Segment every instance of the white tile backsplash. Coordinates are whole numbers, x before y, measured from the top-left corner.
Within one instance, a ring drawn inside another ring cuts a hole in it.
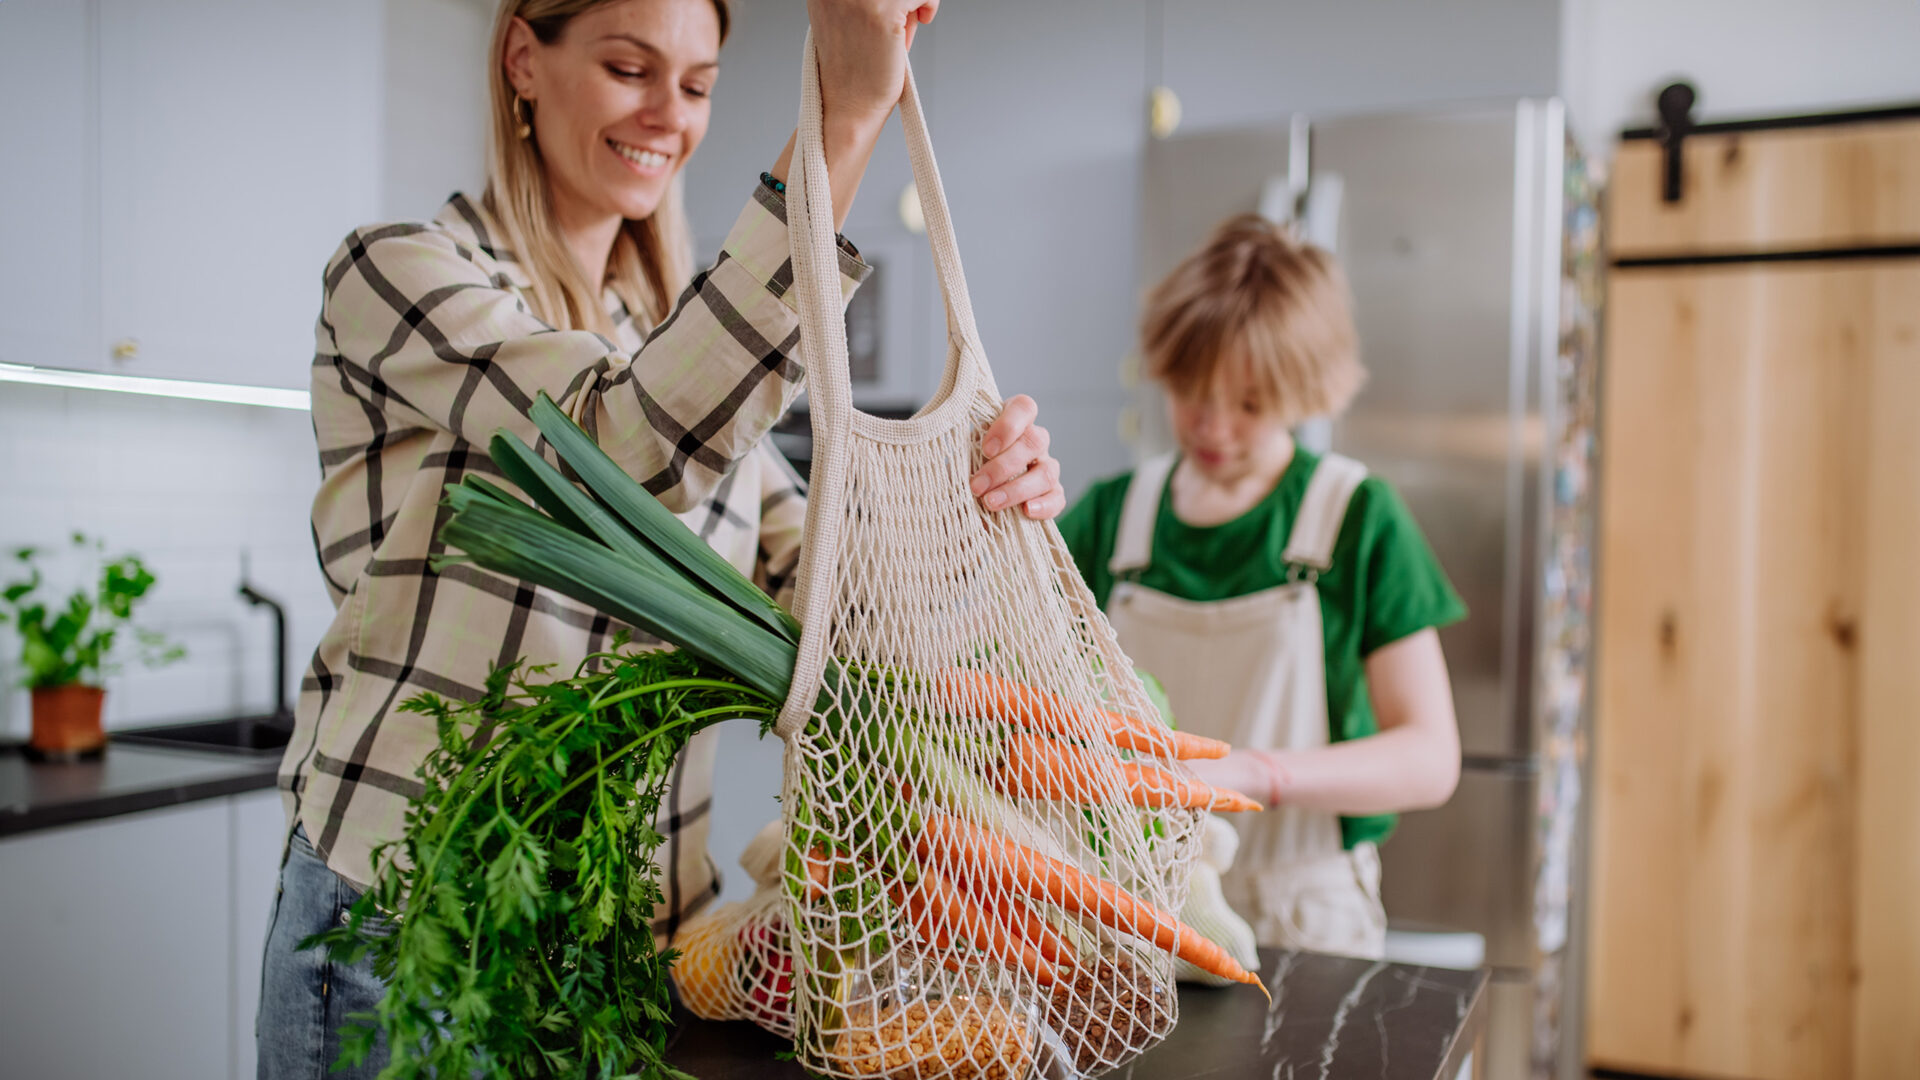
[[[28,544],[60,546],[73,530],[105,537],[110,552],[133,551],[143,556],[160,580],[135,623],[166,633],[189,648],[186,660],[151,671],[130,663],[108,683],[106,722],[110,728],[263,711],[273,704],[272,617],[237,596],[243,550],[250,556],[252,580],[260,591],[281,601],[288,611],[288,700],[333,612],[312,552],[308,514],[318,475],[310,418],[303,412],[102,392],[0,384],[0,549]],[[0,629],[0,736],[23,737],[29,726],[28,696],[19,689],[18,646],[10,628]],[[12,579],[11,565],[0,569],[0,579]]]

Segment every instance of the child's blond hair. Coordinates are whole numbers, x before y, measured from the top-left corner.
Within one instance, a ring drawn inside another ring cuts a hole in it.
[[[1259,215],[1243,214],[1220,224],[1203,247],[1188,257],[1150,292],[1141,329],[1147,373],[1179,396],[1209,389],[1228,363],[1241,362],[1259,404],[1290,425],[1311,417],[1342,413],[1364,382],[1346,280],[1332,254],[1299,241]]]

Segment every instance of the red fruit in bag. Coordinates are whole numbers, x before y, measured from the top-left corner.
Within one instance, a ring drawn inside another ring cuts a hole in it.
[[[742,932],[742,952],[747,961],[742,967],[744,987],[755,1011],[773,1017],[789,1016],[792,1009],[792,961],[773,931],[765,925],[749,925]]]

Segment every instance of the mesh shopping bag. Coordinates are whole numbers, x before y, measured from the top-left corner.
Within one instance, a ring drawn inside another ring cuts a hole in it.
[[[1014,513],[984,514],[968,490],[982,432],[1002,406],[974,324],[951,222],[911,75],[901,101],[902,120],[949,321],[949,355],[939,394],[911,420],[881,420],[852,408],[814,49],[809,38],[788,215],[814,438],[814,464],[795,608],[804,628],[790,692],[776,730],[786,741],[782,800],[787,839],[784,861],[796,1055],[809,1070],[831,1077],[1014,1077],[1099,1073],[1125,1063],[1164,1037],[1176,1022],[1174,953],[1205,942],[1178,921],[1205,811],[1217,794],[1195,781],[1074,565],[1056,527]]]
[[[775,820],[749,843],[738,861],[758,887],[749,900],[725,904],[701,914],[678,929],[671,944],[681,954],[671,969],[682,1002],[696,1015],[709,1020],[749,1020],[774,1033],[789,1037],[793,1035],[792,968],[787,901],[781,868],[786,836],[784,824]]]

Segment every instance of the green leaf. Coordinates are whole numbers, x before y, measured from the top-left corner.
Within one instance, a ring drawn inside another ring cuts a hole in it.
[[[1143,669],[1135,668],[1135,672],[1142,683],[1149,700],[1154,706],[1164,724],[1171,729],[1178,729],[1170,699],[1163,686],[1155,676]]]
[[[44,581],[34,561],[39,551],[30,547],[17,549],[14,556],[29,567],[30,578],[10,583],[0,593],[0,602],[12,607],[11,613],[0,613],[0,622],[14,622],[22,640],[21,665],[26,685],[37,688],[84,682],[94,683],[118,669],[112,653],[121,629],[128,626],[135,606],[155,585],[156,577],[137,556],[129,554],[101,565],[94,594],[75,590],[50,619],[47,605],[28,602]],[[142,661],[150,665],[169,663],[185,654],[183,648],[168,645],[161,636],[135,629]],[[99,551],[103,545],[78,532],[72,535],[74,546]]]
[[[720,665],[770,696],[784,699],[797,653],[795,646],[703,593],[656,560],[652,565],[623,558],[531,510],[511,508],[462,488],[450,488],[447,500],[455,510],[438,535],[447,545],[459,548],[490,570],[551,588]]]
[[[676,1074],[663,1063],[671,1016],[666,967],[671,955],[653,950],[652,914],[662,899],[655,857],[661,838],[649,825],[678,751],[702,724],[676,725],[676,719],[711,710],[771,713],[776,703],[686,652],[609,655],[605,669],[539,682],[517,665],[493,671],[479,700],[458,703],[420,694],[401,707],[434,718],[439,740],[420,769],[421,793],[410,801],[401,838],[375,851],[376,881],[355,905],[348,925],[321,934],[315,944],[364,949],[388,990],[363,1032],[381,1034],[391,1050],[387,1078],[664,1077]],[[405,912],[397,924],[375,922],[373,906]],[[363,1043],[343,1040],[342,1059],[351,1061]]]
[[[576,473],[597,498],[681,571],[703,583],[712,593],[757,620],[791,643],[797,644],[801,633],[797,622],[625,472],[542,391],[528,413],[564,463]]]
[[[583,536],[596,537],[616,553],[643,562],[655,557],[655,550],[592,498],[569,481],[558,470],[516,438],[503,432],[495,435],[490,443],[490,456],[508,477],[560,524]]]

